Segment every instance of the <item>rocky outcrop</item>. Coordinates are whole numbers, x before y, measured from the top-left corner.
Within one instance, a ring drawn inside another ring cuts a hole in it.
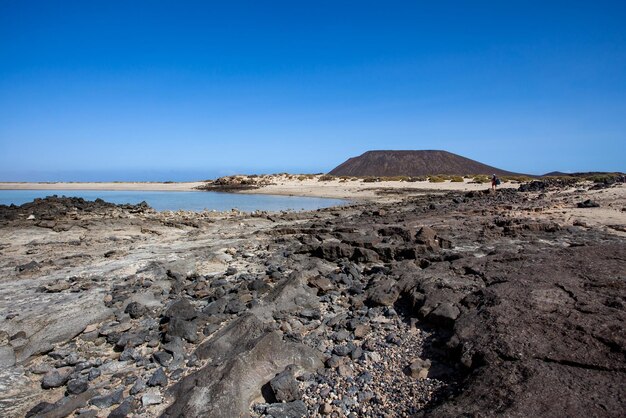
[[[505,190],[407,197],[403,203],[362,205],[272,216],[236,214],[164,214],[96,203],[72,210],[71,202],[51,200],[52,210],[39,201],[36,217],[48,212],[53,223],[70,227],[57,230],[35,225],[29,211],[13,207],[3,223],[0,262],[3,281],[0,290],[0,411],[2,416],[130,416],[357,416],[372,417],[388,410],[399,416],[618,416],[624,409],[621,389],[625,374],[624,239],[618,228],[604,229],[551,215],[568,207],[585,214],[611,208],[600,191],[590,196],[580,190],[555,189],[550,192]],[[576,204],[591,198],[601,206],[578,209]]]

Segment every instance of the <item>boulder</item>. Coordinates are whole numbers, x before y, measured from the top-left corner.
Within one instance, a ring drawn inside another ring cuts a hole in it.
[[[291,365],[274,377],[269,383],[276,402],[290,402],[296,400],[301,399],[302,395],[299,385],[295,378],[294,372],[295,366]]]
[[[306,404],[300,400],[295,401],[286,403],[276,404],[269,405],[266,409],[266,414],[272,417],[277,418],[293,418],[306,417],[308,413],[307,411]]]
[[[441,303],[436,309],[429,313],[426,317],[427,320],[432,323],[446,328],[452,328],[454,324],[460,313],[460,311],[455,305],[445,302],[447,303]]]
[[[70,377],[74,370],[74,367],[62,367],[64,368],[55,369],[45,374],[42,380],[42,389],[48,389],[55,388],[63,386],[67,383]]]
[[[186,299],[178,299],[167,309],[164,316],[171,320],[175,318],[176,319],[184,321],[189,321],[197,317],[198,313],[193,305]]]
[[[294,364],[306,370],[314,370],[322,366],[321,353],[304,345],[283,340],[279,332],[271,331],[255,316],[248,314],[239,318],[195,352],[201,358],[208,358],[209,364],[198,372],[185,378],[174,387],[176,402],[166,410],[163,417],[215,417],[247,415],[251,401],[261,396],[261,387],[290,364]]]

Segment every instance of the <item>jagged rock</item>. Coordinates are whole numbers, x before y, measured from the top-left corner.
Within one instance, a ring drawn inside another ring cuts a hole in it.
[[[271,287],[263,280],[261,279],[256,279],[248,284],[248,289],[252,291],[256,291],[259,293],[264,293],[268,291]]]
[[[328,278],[321,276],[315,276],[308,280],[309,285],[317,289],[318,290],[318,294],[322,295],[331,290],[335,288],[332,283]]]
[[[300,344],[283,341],[279,332],[269,331],[254,315],[250,314],[238,319],[212,339],[210,343],[196,351],[199,357],[210,356],[211,363],[199,372],[182,380],[176,387],[176,402],[165,411],[164,417],[174,416],[199,417],[237,416],[241,414],[246,414],[251,401],[260,395],[260,388],[278,372],[293,363],[307,370],[313,370],[321,366],[320,353]],[[214,401],[206,404],[207,396]],[[231,382],[240,382],[234,386]]]
[[[241,301],[237,299],[232,299],[234,300],[229,301],[225,307],[224,312],[228,314],[236,314],[241,312],[245,310],[246,309],[246,305]]]
[[[164,368],[158,368],[155,373],[151,376],[147,383],[147,385],[151,387],[158,386],[163,387],[167,387],[168,381],[168,379],[163,369]]]
[[[457,307],[450,303],[441,303],[438,307],[427,315],[426,319],[431,322],[437,325],[448,328],[452,328],[454,324],[460,313],[460,311]]]
[[[269,383],[275,398],[277,402],[290,402],[296,400],[301,399],[302,395],[299,385],[295,378],[294,371],[295,366],[288,366],[287,368],[272,379]]]
[[[191,321],[184,320],[176,318],[172,318],[169,323],[167,333],[170,336],[176,337],[180,337],[192,343],[198,342],[198,332],[196,323]]]
[[[400,295],[400,292],[394,280],[386,278],[379,280],[366,289],[365,293],[366,297],[366,304],[373,306],[390,306],[394,304]]]
[[[215,315],[222,314],[224,311],[228,302],[229,301],[225,298],[221,298],[208,304],[203,310],[202,312],[207,315]]]
[[[133,385],[130,390],[130,395],[135,395],[140,393],[144,391],[147,387],[145,382],[142,378],[138,378]]]
[[[597,203],[589,199],[582,202],[577,203],[577,207],[580,208],[593,208],[601,206]]]
[[[67,392],[72,395],[76,395],[85,392],[89,387],[89,385],[87,381],[82,379],[73,379],[67,382]]]
[[[97,408],[104,409],[111,407],[113,405],[121,403],[123,396],[123,388],[116,391],[106,395],[98,396],[93,397],[89,402],[92,405],[96,406]]]
[[[179,299],[172,304],[167,310],[164,316],[170,319],[170,320],[174,318],[180,320],[185,321],[189,321],[197,317],[198,314],[194,306],[186,299]]]
[[[146,314],[147,312],[147,308],[143,305],[137,302],[130,302],[126,307],[124,312],[129,314],[130,318],[136,319],[140,318]]]
[[[155,359],[157,363],[164,367],[166,367],[171,363],[173,359],[173,355],[167,352],[163,351],[160,351],[153,354],[153,358]]]
[[[72,367],[64,367],[62,368],[56,369],[49,372],[43,377],[42,382],[42,389],[48,389],[55,388],[63,386],[67,383],[71,375],[74,370]]]
[[[307,410],[306,406],[303,401],[297,400],[292,402],[279,404],[275,404],[269,405],[266,409],[266,414],[275,418],[296,418],[303,417],[307,416]]]
[[[134,408],[134,404],[133,404],[132,400],[128,399],[121,403],[118,407],[111,411],[107,418],[125,418],[129,416],[133,412]]]
[[[324,259],[330,261],[337,261],[343,259],[349,259],[353,256],[354,250],[353,248],[345,244],[337,243],[324,243],[318,247],[314,250],[313,255]]]

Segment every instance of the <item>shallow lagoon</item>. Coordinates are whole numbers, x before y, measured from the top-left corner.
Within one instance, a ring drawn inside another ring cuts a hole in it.
[[[87,200],[93,200],[100,198],[108,202],[119,204],[135,204],[145,201],[153,208],[158,211],[173,210],[183,210],[198,211],[207,210],[226,211],[235,208],[241,211],[250,212],[259,210],[268,211],[295,210],[310,210],[346,204],[346,200],[322,198],[263,195],[257,194],[241,194],[214,192],[190,191],[173,192],[157,191],[117,191],[73,190],[0,190],[0,204],[5,205],[13,204],[18,205],[32,201],[36,198],[42,198],[52,195],[83,198]]]

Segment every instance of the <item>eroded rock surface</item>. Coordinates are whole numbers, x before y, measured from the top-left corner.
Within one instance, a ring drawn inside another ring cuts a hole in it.
[[[626,292],[624,202],[614,198],[616,185],[598,190],[539,188],[415,196],[393,204],[366,204],[311,212],[270,214],[154,212],[145,205],[123,206],[65,198],[44,199],[19,207],[0,207],[0,273],[0,416],[186,416],[380,416],[382,410],[396,416],[621,416],[624,412]],[[593,214],[610,214],[611,227],[594,223]],[[591,199],[600,206],[578,208],[576,204]]]

